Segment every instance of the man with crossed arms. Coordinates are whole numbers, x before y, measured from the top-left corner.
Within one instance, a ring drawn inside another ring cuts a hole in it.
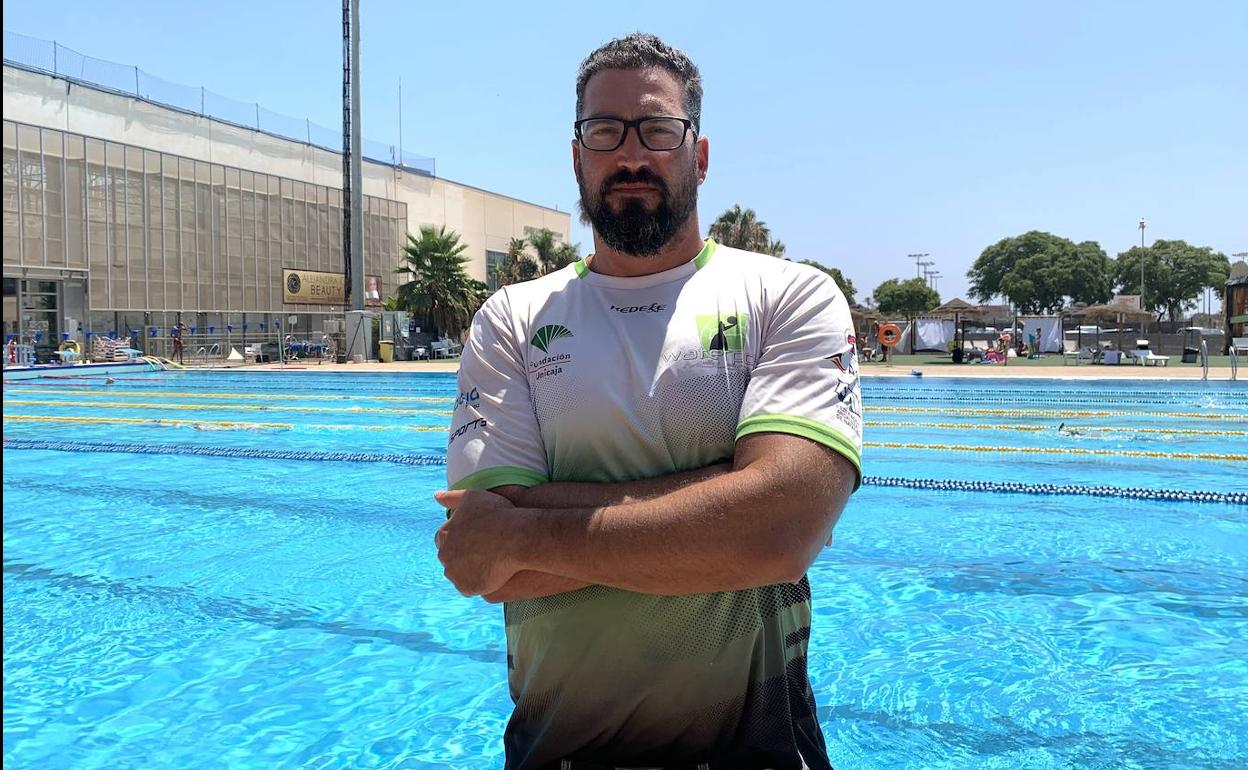
[[[587,57],[578,75],[572,158],[584,215],[594,228],[594,255],[547,276],[497,291],[476,315],[459,373],[459,393],[448,446],[448,490],[436,496],[450,516],[435,538],[446,576],[461,593],[505,603],[509,685],[516,707],[505,734],[506,768],[830,768],[805,663],[812,619],[807,571],[860,479],[861,413],[853,331],[846,300],[831,279],[813,268],[717,245],[699,234],[696,193],[708,170],[709,143],[700,133],[701,79],[689,57],[653,36],[636,34],[609,42]]]

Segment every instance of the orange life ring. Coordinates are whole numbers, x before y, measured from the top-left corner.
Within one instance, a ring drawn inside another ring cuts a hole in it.
[[[899,341],[901,334],[901,330],[896,324],[888,323],[880,327],[877,334],[877,338],[881,344],[888,347],[892,347]]]

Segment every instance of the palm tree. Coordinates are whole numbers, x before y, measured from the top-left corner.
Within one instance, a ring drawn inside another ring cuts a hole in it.
[[[769,230],[764,222],[758,219],[756,213],[751,209],[742,209],[739,204],[735,204],[725,212],[710,226],[709,234],[716,242],[726,246],[762,253],[770,253],[769,249],[773,243]],[[784,246],[777,241],[780,246],[782,255]]]
[[[499,288],[509,285],[533,279],[539,275],[539,268],[537,264],[525,251],[528,242],[523,238],[512,238],[509,244],[507,255],[504,261],[496,265],[494,278]]]
[[[409,233],[403,251],[403,264],[394,272],[406,274],[409,280],[398,287],[397,302],[418,318],[425,319],[443,334],[456,339],[489,294],[485,284],[469,277],[463,267],[470,260],[462,255],[468,246],[461,243],[459,234],[442,226],[437,229],[427,225],[421,227],[419,239]]]
[[[527,240],[536,255],[536,260],[541,269],[543,275],[556,271],[579,259],[579,244],[557,243],[555,233],[546,227],[530,234]]]
[[[786,248],[782,241],[776,240],[770,240],[764,253],[780,258],[784,258]]]

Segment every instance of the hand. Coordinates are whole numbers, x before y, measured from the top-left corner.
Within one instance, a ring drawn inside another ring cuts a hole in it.
[[[515,540],[517,509],[505,497],[482,490],[454,490],[435,493],[435,500],[450,511],[448,521],[435,534],[435,544],[446,576],[461,594],[467,596],[491,594],[501,588],[521,567],[508,545]]]

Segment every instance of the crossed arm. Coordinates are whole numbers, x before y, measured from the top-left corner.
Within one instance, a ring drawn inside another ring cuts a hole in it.
[[[435,537],[447,576],[465,595],[481,595],[493,602],[545,596],[597,583],[643,593],[672,595],[730,590],[799,580],[829,536],[854,485],[856,470],[845,457],[813,441],[787,434],[762,433],[745,436],[736,445],[733,462],[637,482],[617,484],[551,483],[532,488],[504,487],[491,491],[441,492],[439,502],[456,511]]]

